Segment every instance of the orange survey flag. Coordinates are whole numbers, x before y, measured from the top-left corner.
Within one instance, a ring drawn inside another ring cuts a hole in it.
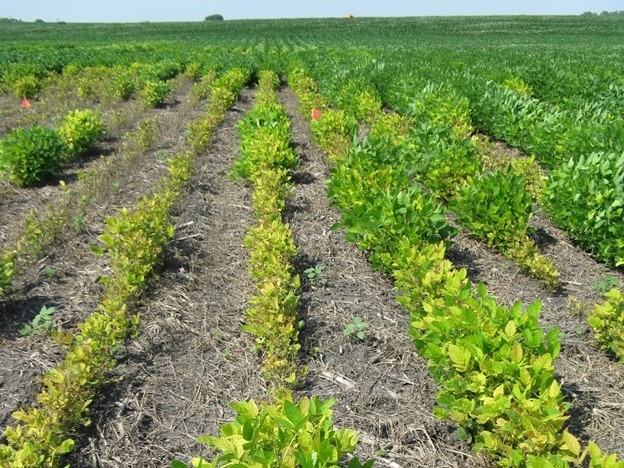
[[[23,96],[22,104],[22,108],[27,109],[31,107],[31,105],[26,96]]]
[[[316,108],[313,108],[311,112],[311,118],[314,120],[320,120],[322,114],[320,110]]]

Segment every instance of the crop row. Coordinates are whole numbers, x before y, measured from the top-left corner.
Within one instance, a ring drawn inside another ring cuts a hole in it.
[[[541,202],[554,192],[544,185],[544,177],[533,158],[505,158],[493,150],[488,138],[474,133],[469,114],[469,103],[450,87],[429,85],[422,89],[410,90],[395,99],[397,107],[406,112],[405,116],[397,113],[374,114],[381,105],[381,99],[369,83],[355,72],[355,77],[341,80],[338,86],[329,79],[325,82],[334,93],[329,96],[353,116],[368,123],[374,138],[390,138],[395,146],[393,158],[406,166],[406,170],[417,180],[432,190],[439,199],[451,198],[451,208],[457,216],[457,221],[489,245],[502,250],[532,275],[542,278],[551,287],[558,283],[558,275],[550,260],[540,255],[533,241],[527,238],[526,233],[532,212],[532,198]],[[589,323],[603,347],[619,355],[621,346],[624,317],[619,299],[621,293],[615,290],[608,293],[605,304],[596,306]],[[325,145],[327,140],[338,141],[338,137],[322,138],[322,127],[338,125],[330,122],[333,115],[346,122],[339,112],[325,113],[325,122],[313,122],[313,128],[321,129],[320,142]],[[344,123],[341,132],[345,135],[354,134],[355,122],[351,121],[347,128]],[[592,186],[595,192],[598,188],[590,177],[581,182]],[[621,237],[616,234],[613,239],[622,243]],[[602,196],[599,192],[595,198],[599,201]],[[575,198],[570,192],[568,201]],[[611,193],[618,188],[610,187]]]
[[[297,251],[289,226],[282,221],[282,214],[291,186],[290,171],[297,166],[298,160],[290,144],[291,137],[290,122],[278,100],[275,90],[279,84],[279,79],[273,71],[264,71],[259,74],[257,103],[238,125],[241,147],[241,155],[232,166],[232,175],[248,181],[253,189],[252,204],[257,224],[250,228],[245,239],[245,245],[250,253],[250,272],[256,286],[256,293],[250,299],[244,329],[254,337],[257,349],[263,357],[263,375],[270,384],[273,401],[257,403],[253,400],[230,403],[236,414],[235,421],[222,425],[220,437],[201,436],[197,439],[224,452],[210,462],[200,458],[193,459],[193,467],[228,466],[299,466],[307,468],[337,466],[345,454],[352,452],[357,442],[356,431],[345,429],[334,431],[331,410],[334,400],[321,401],[315,397],[293,401],[291,391],[305,371],[298,363],[298,330],[301,324],[297,318],[300,281],[293,264]],[[348,466],[355,467],[363,466],[354,458]],[[184,463],[175,460],[173,467],[187,467]]]
[[[559,284],[559,275],[551,260],[541,255],[535,243],[528,235],[529,221],[533,215],[533,196],[541,196],[543,181],[539,168],[530,160],[519,164],[512,161],[498,161],[490,154],[487,139],[471,136],[475,129],[471,125],[466,103],[441,86],[428,86],[403,97],[407,104],[398,109],[404,113],[381,114],[382,99],[372,86],[353,78],[328,84],[335,93],[332,97],[334,104],[339,105],[351,115],[369,125],[373,133],[381,140],[393,134],[398,138],[395,156],[408,166],[407,170],[441,200],[447,203],[448,211],[453,213],[457,222],[469,231],[472,235],[516,262],[526,272],[540,279],[552,288]],[[326,120],[334,114],[325,112]],[[355,128],[355,122],[350,123],[351,128]]]
[[[482,140],[471,138],[474,129],[471,125],[467,110],[462,102],[445,93],[443,88],[428,86],[419,93],[412,93],[407,113],[412,129],[399,151],[406,164],[412,164],[419,180],[433,190],[439,198],[450,200],[449,208],[457,215],[457,222],[466,228],[477,238],[516,261],[521,268],[553,288],[559,284],[559,275],[551,260],[541,255],[535,243],[528,235],[529,221],[533,215],[533,199],[531,188],[539,184],[539,171],[532,170],[538,176],[530,178],[532,166],[491,166],[487,160],[488,154],[482,154]],[[410,161],[413,152],[416,156]]]
[[[9,180],[20,185],[32,185],[49,176],[59,169],[60,165],[76,158],[88,151],[96,140],[100,138],[104,132],[103,124],[101,118],[89,111],[72,111],[65,117],[64,124],[57,130],[38,127],[16,130],[0,142],[0,169]],[[15,250],[5,252],[0,259],[0,297],[4,296],[15,273],[15,259],[21,246],[17,245]]]
[[[38,183],[55,174],[62,166],[87,152],[97,140],[105,134],[104,124],[101,117],[89,110],[75,110],[66,115],[62,124],[57,130],[36,126],[26,129],[16,129],[0,142],[0,170],[9,181],[20,186],[31,186]]]
[[[601,164],[595,155],[578,163],[567,163],[562,169],[551,171],[549,187],[533,158],[511,158],[494,151],[487,137],[475,134],[471,123],[469,102],[450,86],[429,84],[421,88],[400,87],[403,93],[390,94],[392,103],[410,119],[397,114],[384,115],[382,119],[371,117],[371,107],[380,106],[381,99],[369,80],[363,78],[360,70],[344,72],[351,78],[341,78],[339,85],[329,72],[324,74],[327,93],[332,100],[371,126],[371,135],[400,134],[400,148],[394,157],[408,165],[409,172],[442,199],[453,197],[450,206],[457,216],[457,221],[489,245],[503,250],[534,276],[541,277],[552,287],[558,283],[558,274],[549,260],[539,255],[533,242],[525,237],[532,210],[532,198],[545,205],[564,207],[571,203],[577,205],[589,197],[595,205],[605,202],[615,209],[605,220],[599,210],[590,212],[584,222],[586,226],[599,220],[610,243],[620,245],[624,242],[619,227],[622,217],[617,217],[622,195],[622,164]],[[598,306],[590,323],[598,340],[608,349],[618,353],[624,318],[618,301],[614,299],[618,292],[611,291],[604,306]],[[579,214],[573,210],[558,209],[571,219]],[[559,177],[562,170],[568,177]],[[570,183],[570,177],[575,179],[575,184]]]
[[[278,394],[295,383],[301,375],[302,369],[298,369],[297,359],[300,346],[298,342],[298,331],[300,324],[297,318],[300,280],[294,269],[293,262],[297,252],[289,226],[282,221],[282,213],[291,187],[290,172],[299,163],[290,144],[290,121],[277,101],[275,89],[280,82],[274,72],[264,72],[260,77],[257,99],[258,103],[240,122],[238,129],[241,146],[241,156],[232,166],[232,174],[250,182],[253,188],[252,204],[257,224],[249,229],[244,243],[250,253],[250,272],[256,287],[256,293],[249,301],[251,307],[247,311],[244,329],[255,337],[256,345],[263,355],[263,374]]]
[[[615,456],[605,457],[592,442],[582,454],[578,441],[564,427],[568,408],[554,375],[553,363],[560,346],[556,329],[545,335],[537,321],[540,305],[537,301],[524,310],[520,302],[508,309],[497,304],[488,294],[484,285],[479,285],[474,293],[464,270],[455,270],[444,256],[448,230],[440,207],[431,196],[423,192],[397,157],[391,138],[377,140],[373,137],[336,158],[329,187],[329,195],[342,211],[347,237],[369,252],[372,264],[391,273],[402,294],[399,301],[412,315],[410,330],[418,350],[429,360],[430,370],[443,389],[437,396],[438,406],[434,412],[440,417],[450,418],[460,426],[462,435],[473,442],[476,450],[490,453],[498,459],[501,466],[566,466],[591,458],[591,466],[623,466],[624,462],[615,463]],[[295,75],[291,82],[304,103],[314,98],[314,89]],[[340,134],[344,125],[334,126],[334,133]],[[324,140],[333,139],[329,126]]]
[[[5,246],[0,262],[0,296],[7,296],[12,280],[19,270],[16,263],[24,263],[27,257],[31,260],[37,259],[59,236],[70,224],[82,219],[91,203],[103,196],[111,177],[127,168],[131,167],[140,154],[144,154],[154,142],[154,120],[146,119],[138,124],[135,131],[128,133],[124,136],[123,152],[105,160],[101,166],[80,171],[78,175],[79,183],[74,188],[61,183],[62,196],[60,201],[47,206],[44,213],[38,214],[33,210],[26,216],[24,229],[13,246]]]
[[[94,395],[95,388],[105,381],[107,372],[115,365],[114,354],[138,321],[138,315],[131,316],[127,305],[144,287],[146,279],[158,261],[165,242],[174,235],[174,227],[170,223],[170,212],[191,172],[196,152],[189,151],[178,153],[169,163],[169,173],[163,177],[154,194],[144,197],[131,209],[122,209],[117,216],[107,218],[105,232],[99,237],[102,247],[95,250],[107,256],[113,273],[104,279],[105,291],[97,311],[79,326],[79,332],[72,338],[68,353],[59,365],[47,373],[43,379],[43,389],[37,396],[37,403],[26,409],[12,413],[18,424],[7,428],[4,433],[8,444],[0,446],[0,462],[12,466],[58,466],[61,456],[73,449],[74,441],[67,437],[68,431],[77,426],[90,423],[86,414]],[[235,70],[221,78],[221,83],[230,87],[226,90],[235,96],[247,79],[244,73]],[[204,132],[213,132],[227,110],[222,100],[211,101],[207,113],[212,116],[212,127],[201,127]]]
[[[548,212],[556,223],[566,230],[579,244],[585,247],[600,260],[615,266],[624,264],[624,199],[624,121],[607,114],[596,112],[585,117],[569,112],[552,109],[541,102],[508,89],[490,84],[485,92],[480,87],[478,96],[471,96],[471,110],[476,124],[493,135],[536,156],[549,171],[549,191],[543,201]]]
[[[35,260],[73,223],[77,220],[83,219],[91,204],[108,194],[110,179],[133,168],[139,158],[154,145],[156,120],[150,117],[145,117],[137,123],[135,130],[124,135],[120,152],[103,160],[101,164],[78,172],[78,182],[76,186],[67,186],[61,181],[61,197],[59,202],[49,205],[42,213],[30,212],[25,218],[24,230],[12,246],[6,246],[0,257],[0,297],[7,295],[12,280],[22,267],[27,258]],[[70,124],[66,130],[60,129],[59,133],[67,136],[74,148],[80,146],[86,150],[88,143],[101,126],[101,121],[89,111],[71,112],[66,119]],[[205,99],[209,94],[216,77],[214,72],[209,72],[196,83],[191,90],[192,103],[197,103]],[[205,132],[209,135],[217,120],[213,117],[207,117],[202,125],[207,125]],[[219,90],[226,84],[223,78],[215,89]],[[231,96],[221,104],[227,105],[232,101]],[[222,91],[217,91],[217,95],[221,94],[226,97]],[[33,158],[30,153],[27,158]]]
[[[624,177],[622,161],[623,121],[619,116],[591,106],[574,110],[563,110],[526,95],[522,90],[521,82],[502,84],[486,81],[483,77],[453,66],[452,56],[429,54],[425,60],[389,51],[353,54],[342,51],[333,51],[319,60],[317,54],[302,52],[301,60],[307,64],[333,104],[342,106],[353,102],[358,89],[369,90],[387,105],[407,115],[414,112],[414,94],[419,93],[426,98],[426,90],[435,97],[462,107],[470,125],[522,149],[537,159],[548,172],[547,187],[539,201],[555,221],[595,257],[611,266],[619,266],[624,250],[624,241],[621,234],[624,230]]]
[[[62,77],[69,79],[76,85],[77,93],[81,98],[89,98],[100,100],[120,99],[127,100],[135,93],[149,105],[153,102],[155,84],[164,83],[183,72],[193,79],[206,73],[198,62],[185,64],[181,62],[167,59],[161,61],[135,62],[126,67],[116,63],[111,66],[100,65],[82,67],[75,63],[69,63],[61,69],[48,71],[35,67],[29,67],[22,64],[7,67],[2,78],[0,85],[6,89],[12,90],[17,97],[35,98],[47,87]],[[161,89],[166,87],[160,84]]]

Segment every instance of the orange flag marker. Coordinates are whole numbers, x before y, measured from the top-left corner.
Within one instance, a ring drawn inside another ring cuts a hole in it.
[[[313,108],[311,112],[311,118],[314,120],[320,120],[322,114],[320,110],[316,108]]]

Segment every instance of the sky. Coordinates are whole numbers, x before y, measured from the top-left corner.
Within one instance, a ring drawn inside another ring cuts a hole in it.
[[[221,14],[227,19],[319,17],[340,17],[352,14],[356,16],[416,16],[439,15],[493,15],[516,14],[579,14],[586,11],[594,12],[624,10],[624,0],[443,0],[439,1],[381,0],[266,0],[260,1],[242,0],[30,0],[0,0],[0,16],[30,21],[41,19],[48,22],[63,20],[69,22],[122,22],[159,21],[200,21],[210,14]]]

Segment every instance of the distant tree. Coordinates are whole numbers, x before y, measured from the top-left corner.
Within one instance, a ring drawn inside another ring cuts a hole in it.
[[[40,19],[36,19],[34,22],[39,24],[44,23],[44,20]]]
[[[224,21],[224,17],[222,15],[218,14],[213,14],[205,17],[205,21]]]
[[[586,11],[579,16],[584,17],[590,17],[597,16],[597,14],[593,12],[589,11]]]
[[[618,10],[614,11],[602,11],[600,14],[600,16],[624,16],[624,10]]]

